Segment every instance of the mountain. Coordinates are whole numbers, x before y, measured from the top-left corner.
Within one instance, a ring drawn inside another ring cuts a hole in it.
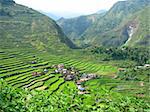
[[[129,42],[132,37],[132,41],[135,38],[141,37],[142,35],[142,38],[148,37],[149,33],[148,31],[143,31],[142,34],[137,35],[138,31],[144,27],[143,29],[147,30],[148,26],[147,21],[149,13],[146,10],[149,5],[149,0],[128,0],[126,1],[120,1],[115,4],[106,14],[103,18],[101,18],[94,23],[91,27],[86,30],[82,36],[82,40],[83,39],[85,43],[92,44],[100,44],[106,46],[115,46],[115,47],[124,45],[124,44],[128,43],[132,44],[132,46],[136,45],[135,42]],[[143,17],[141,11],[145,12],[144,16]],[[143,25],[141,24],[146,23]],[[134,40],[137,41],[136,39]]]
[[[75,41],[79,41],[80,45],[95,45],[112,46],[116,47],[125,45],[132,46],[144,46],[149,43],[148,40],[150,36],[148,29],[149,17],[149,8],[150,4],[149,0],[127,0],[125,1],[120,1],[113,5],[113,6],[110,10],[103,14],[97,14],[92,22],[85,27],[84,30],[79,30],[84,27],[83,26],[80,22],[82,22],[80,20],[76,21],[76,18],[70,20],[72,20],[73,21],[68,20],[59,22],[58,23],[62,28],[67,36],[72,39],[72,38],[76,38],[77,40]],[[72,33],[77,34],[79,35],[71,36]],[[73,23],[79,27],[74,27]],[[90,16],[86,16],[83,18],[87,18]],[[78,30],[82,32],[78,34]],[[67,30],[67,29],[69,29],[69,34]]]
[[[85,16],[82,16],[74,18],[69,19],[61,18],[57,21],[58,25],[62,28],[64,32],[69,38],[75,42],[76,42],[76,40],[80,39],[80,37],[83,33],[84,32],[93,24],[94,24],[95,20],[96,22],[98,18],[99,19],[103,14],[104,16],[104,12],[101,14],[97,14],[97,13]]]
[[[150,30],[149,32],[150,27],[149,22],[150,24],[150,6],[149,6],[145,8],[134,15],[130,20],[130,21],[125,24],[124,29],[126,31],[128,31],[128,37],[129,37],[125,44],[131,46],[137,45],[141,45],[145,46],[150,47]]]
[[[52,50],[64,49],[68,49],[68,46],[72,48],[76,47],[75,46],[64,34],[61,29],[56,23],[55,21],[44,15],[30,8],[17,4],[12,0],[0,0],[0,42],[1,48],[7,48],[24,47],[22,48],[28,47],[32,47],[41,50],[49,49],[47,50],[54,49]]]
[[[78,38],[82,33],[83,32],[94,22],[97,17],[96,16],[98,15],[91,15],[93,16],[89,15],[91,16],[82,16],[75,18],[71,19],[67,19],[63,18],[59,19],[57,22],[64,30],[65,34],[73,39]]]

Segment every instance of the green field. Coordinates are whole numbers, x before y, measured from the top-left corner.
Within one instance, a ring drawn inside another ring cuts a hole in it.
[[[26,51],[22,50],[23,51],[11,50],[1,50],[0,53],[0,78],[3,78],[8,84],[17,88],[27,88],[30,90],[47,90],[51,91],[51,93],[63,90],[63,87],[68,84],[70,88],[76,88],[75,83],[70,81],[71,82],[66,82],[61,76],[61,74],[50,74],[55,70],[51,69],[48,69],[49,72],[44,75],[37,77],[33,77],[32,74],[34,72],[42,72],[44,68],[50,67],[54,64],[58,64],[63,63],[67,66],[73,66],[77,68],[82,73],[95,73],[100,76],[103,75],[113,75],[117,72],[117,67],[114,67],[110,65],[102,64],[96,64],[92,62],[87,62],[81,59],[72,59],[68,57],[62,56],[58,56],[41,52],[34,51],[30,50]],[[35,64],[31,64],[32,60],[38,62]]]
[[[80,73],[94,73],[103,78],[98,79],[95,79],[87,82],[84,84],[90,88],[97,88],[102,85],[104,85],[111,88],[112,86],[114,91],[117,91],[123,94],[126,94],[131,95],[129,94],[135,95],[135,93],[142,93],[147,94],[148,83],[146,83],[144,87],[140,87],[139,85],[140,81],[126,81],[115,79],[109,78],[116,76],[117,72],[117,66],[113,66],[109,63],[110,64],[99,63],[95,63],[91,61],[87,61],[83,59],[79,58],[80,59],[75,59],[68,57],[60,55],[54,55],[42,52],[43,51],[33,51],[32,49],[28,49],[28,51],[22,50],[10,50],[6,49],[4,50],[0,50],[0,78],[3,78],[8,84],[17,88],[27,88],[30,90],[49,90],[52,94],[54,90],[54,92],[63,90],[64,86],[68,84],[70,88],[76,88],[75,82],[71,81],[68,82],[63,79],[61,74],[50,74],[55,70],[53,69],[48,69],[48,73],[44,75],[37,77],[33,77],[32,74],[34,72],[42,72],[44,68],[46,68],[56,64],[64,63],[66,67],[67,66],[73,66],[80,70]],[[35,64],[31,64],[32,60],[38,62]]]
[[[116,62],[118,61],[112,62],[96,62],[96,60],[90,60],[86,54],[82,57],[76,53],[68,55],[51,54],[46,52],[33,50],[34,49],[16,49],[12,50],[6,49],[0,49],[0,79],[4,79],[7,85],[6,88],[9,86],[14,89],[8,93],[12,94],[21,94],[21,100],[23,95],[27,95],[35,96],[35,99],[32,99],[30,103],[33,107],[35,107],[34,111],[41,111],[45,111],[47,108],[47,106],[45,107],[42,102],[40,104],[39,102],[44,100],[45,98],[50,100],[46,100],[46,104],[49,102],[52,106],[50,110],[58,112],[64,110],[68,111],[68,108],[71,112],[79,109],[80,107],[83,111],[92,112],[99,112],[107,110],[114,112],[117,110],[119,112],[124,110],[124,105],[131,105],[125,109],[135,109],[141,110],[146,112],[149,110],[147,109],[149,102],[149,94],[148,90],[149,86],[149,82],[145,81],[143,86],[140,85],[141,81],[139,80],[129,80],[129,81],[118,78],[113,78],[118,75],[118,71],[119,65],[116,63],[123,63],[122,61]],[[53,64],[59,64],[62,63],[67,67],[73,66],[79,70],[81,74],[84,73],[92,73],[97,74],[98,78],[97,79],[93,79],[81,84],[85,87],[88,94],[79,95],[77,87],[75,81],[65,81],[61,74],[53,74],[54,69],[50,68]],[[42,72],[46,68],[48,68],[48,72],[46,74],[36,77],[32,76],[32,72]],[[140,76],[140,79],[146,78],[149,76]],[[34,106],[32,102],[36,102],[35,100],[39,100]],[[32,61],[36,61],[35,65],[31,63]],[[18,90],[18,88],[23,89],[22,91]],[[74,107],[72,108],[73,105],[78,107],[78,108]],[[1,89],[4,93],[3,89],[4,85]],[[39,108],[39,106],[43,106],[43,108]],[[42,96],[43,100],[40,100]],[[144,106],[145,102],[147,104]],[[32,107],[27,107],[30,109]]]

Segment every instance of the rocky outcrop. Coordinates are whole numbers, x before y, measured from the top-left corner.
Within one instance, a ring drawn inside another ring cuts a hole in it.
[[[127,38],[128,38],[126,42],[125,41],[125,45],[131,40],[133,36],[136,32],[138,28],[138,26],[139,26],[137,21],[135,20],[131,21],[124,27],[126,27],[125,30]]]

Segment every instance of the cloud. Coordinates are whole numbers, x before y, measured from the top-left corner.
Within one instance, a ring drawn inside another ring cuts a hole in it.
[[[104,9],[108,9],[116,2],[120,0],[15,0],[16,2],[17,3],[25,5],[32,8],[36,10],[41,10],[41,11],[53,13],[53,14],[62,16],[65,15],[78,15],[85,14],[83,15],[94,13],[98,11],[99,10]]]

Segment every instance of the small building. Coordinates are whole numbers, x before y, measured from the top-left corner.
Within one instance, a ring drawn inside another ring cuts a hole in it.
[[[53,71],[57,74],[60,72],[57,70]]]
[[[143,66],[137,66],[136,69],[143,69]]]
[[[81,85],[81,81],[77,81],[76,83],[77,85]]]
[[[97,77],[97,75],[95,74],[83,74],[82,77],[82,79],[92,79]]]
[[[43,72],[34,72],[33,71],[32,76],[40,76],[46,74]]]
[[[67,75],[65,78],[66,81],[69,81],[74,80],[75,76],[74,78],[74,75]]]
[[[49,72],[47,71],[49,70],[45,68],[43,71],[45,73]]]
[[[31,61],[31,64],[36,64],[38,62],[34,61]]]
[[[85,91],[85,87],[84,89],[81,85],[76,86],[78,87],[78,90],[83,91]]]
[[[38,75],[37,76],[45,75],[41,72],[40,72],[36,74]]]
[[[76,74],[75,71],[73,71],[69,72],[73,75]]]
[[[64,64],[58,64],[57,68],[60,69],[64,69],[65,65],[64,67]]]
[[[145,68],[149,68],[150,66],[150,64],[145,64],[144,66]]]
[[[144,86],[144,82],[140,82],[140,85],[141,87]]]
[[[33,72],[32,75],[33,76],[37,76],[37,72]]]
[[[89,94],[89,92],[87,91],[82,92],[84,91],[78,91],[78,94],[82,95],[85,94]]]
[[[62,70],[64,75],[65,74],[67,73],[67,69],[64,69]]]
[[[125,71],[125,68],[118,68],[119,71]]]

